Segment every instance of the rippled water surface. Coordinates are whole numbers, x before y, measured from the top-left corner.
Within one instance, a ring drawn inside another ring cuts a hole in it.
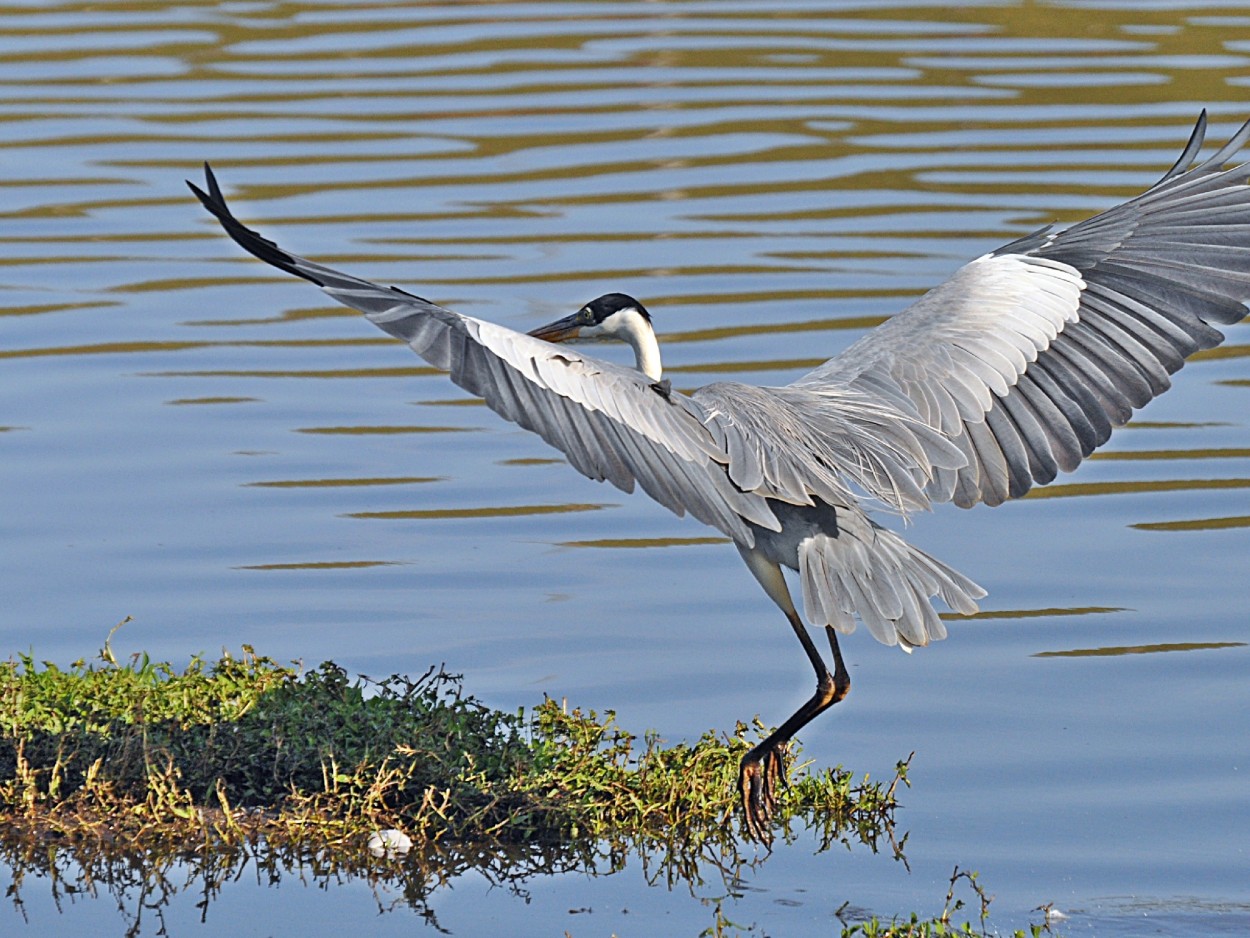
[[[491,704],[509,708],[560,695],[676,741],[757,713],[777,722],[809,694],[810,670],[787,627],[727,545],[696,523],[577,475],[536,438],[504,423],[352,312],[235,249],[182,185],[209,158],[242,217],[296,251],[517,328],[531,328],[611,289],[634,293],[654,311],[674,385],[685,390],[721,378],[785,384],[971,258],[1045,223],[1073,221],[1140,191],[1170,166],[1204,105],[1221,140],[1250,112],[1250,18],[1240,4],[1071,3],[581,2],[451,4],[207,2],[49,3],[0,7],[0,650],[66,663],[96,651],[114,622],[131,615],[114,646],[178,660],[250,642],[266,654],[378,675],[444,662]],[[950,640],[907,658],[859,633],[844,642],[855,687],[848,701],[803,733],[807,755],[881,777],[915,750],[904,816],[909,866],[862,850],[818,854],[806,840],[781,848],[740,884],[724,913],[756,934],[827,934],[840,907],[889,915],[938,909],[952,866],[980,870],[1000,926],[1020,927],[1043,902],[1065,911],[1067,934],[1243,934],[1250,922],[1250,616],[1250,327],[1241,325],[1075,475],[999,510],[939,508],[908,535],[990,589],[982,617],[950,624]],[[727,886],[651,887],[635,865],[613,876],[536,877],[526,902],[470,873],[431,897],[440,924],[458,934],[698,935]],[[427,920],[358,883],[315,889],[296,873],[270,889],[243,875],[203,910],[193,889],[163,910],[170,935],[413,933]],[[134,893],[54,903],[45,883],[28,880],[0,917],[4,934],[121,934],[139,913]]]

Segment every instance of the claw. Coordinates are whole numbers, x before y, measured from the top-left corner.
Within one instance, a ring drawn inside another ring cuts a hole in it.
[[[779,742],[762,750],[753,750],[744,757],[740,765],[738,788],[743,810],[744,827],[748,837],[766,846],[770,846],[773,838],[771,822],[774,814],[778,789],[787,783],[785,771],[785,755],[789,745],[784,742]]]

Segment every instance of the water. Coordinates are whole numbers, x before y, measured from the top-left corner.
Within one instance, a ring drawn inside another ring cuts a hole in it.
[[[115,621],[132,616],[113,644],[176,660],[250,643],[269,655],[378,675],[444,662],[491,704],[515,708],[552,693],[679,740],[757,713],[776,722],[809,693],[809,665],[733,552],[699,525],[576,475],[536,438],[503,423],[351,312],[235,250],[182,186],[209,158],[242,217],[294,250],[518,328],[531,328],[611,289],[628,290],[654,310],[674,385],[687,389],[721,378],[784,384],[969,259],[1048,221],[1071,222],[1140,191],[1173,162],[1201,106],[1223,139],[1248,112],[1250,19],[1235,6],[1195,4],[758,4],[723,2],[430,5],[262,3],[6,5],[1,23],[0,524],[0,648],[63,663],[94,653]],[[807,841],[776,851],[723,907],[729,919],[770,935],[828,932],[843,904],[884,915],[939,909],[952,866],[981,871],[1000,927],[1020,927],[1042,902],[1066,911],[1068,934],[1241,934],[1250,920],[1246,570],[1250,475],[1250,327],[1237,326],[1223,349],[1189,365],[1171,390],[1049,498],[919,518],[907,536],[991,589],[984,618],[951,625],[951,639],[907,659],[859,634],[844,642],[855,686],[850,699],[802,734],[809,755],[881,777],[916,750],[904,816],[909,866],[862,851],[815,854]],[[429,897],[439,923],[457,933],[699,934],[726,886],[651,888],[635,863],[619,875],[535,877],[526,902],[470,873]],[[409,933],[424,919],[360,882],[328,884],[295,872],[275,887],[243,874],[201,911],[196,890],[176,893],[164,911],[170,934]],[[122,934],[141,906],[135,892],[55,903],[48,883],[28,880],[1,918],[6,933]]]

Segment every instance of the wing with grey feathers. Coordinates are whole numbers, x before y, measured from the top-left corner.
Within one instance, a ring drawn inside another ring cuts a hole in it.
[[[750,522],[773,531],[781,529],[768,499],[809,506],[816,500],[851,505],[857,500],[847,481],[902,512],[928,503],[920,486],[937,470],[963,466],[962,453],[925,423],[903,394],[868,394],[852,389],[834,399],[791,388],[761,388],[728,382],[709,385],[688,398],[655,384],[641,373],[488,322],[458,314],[394,287],[384,287],[290,254],[242,224],[232,214],[210,169],[206,166],[207,192],[187,184],[238,245],[267,263],[313,282],[335,300],[361,311],[377,326],[408,343],[417,353],[507,419],[533,431],[566,454],[574,467],[594,480],[607,480],[628,493],[636,482],[656,500],[680,515],[686,512],[748,546],[754,542]]]
[[[654,384],[642,373],[582,354],[491,323],[458,314],[409,293],[348,275],[289,253],[243,225],[232,215],[213,175],[206,164],[207,192],[188,182],[193,192],[241,247],[267,263],[312,282],[337,301],[359,310],[386,332],[407,342],[425,361],[448,372],[454,383],[483,398],[491,410],[537,434],[567,455],[572,465],[591,479],[606,480],[628,493],[638,484],[657,501],[681,516],[686,512],[746,545],[754,543],[748,521],[773,530],[781,527],[761,494],[743,490],[732,483],[725,468],[730,460],[723,442],[703,422],[714,422],[695,401]]]
[[[1250,166],[1223,167],[1250,139],[1250,121],[1219,151],[1195,165],[1207,125],[1204,111],[1177,163],[1146,193],[1058,233],[1041,230],[967,264],[944,283],[792,386],[817,393],[837,393],[844,387],[883,387],[907,395],[924,420],[963,450],[967,464],[957,469],[936,467],[925,487],[930,498],[969,507],[979,502],[995,505],[1054,479],[1059,470],[1071,471],[1139,408],[1171,386],[1169,378],[1195,351],[1219,344],[1225,336],[1214,326],[1237,323],[1245,316],[1250,287]]]

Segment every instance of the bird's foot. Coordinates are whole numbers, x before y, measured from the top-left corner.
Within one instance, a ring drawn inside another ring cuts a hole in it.
[[[750,838],[769,847],[773,837],[771,824],[776,804],[778,789],[786,784],[785,756],[788,750],[788,742],[780,741],[771,745],[756,748],[747,753],[740,764],[739,779],[739,792],[742,805],[745,831]]]

